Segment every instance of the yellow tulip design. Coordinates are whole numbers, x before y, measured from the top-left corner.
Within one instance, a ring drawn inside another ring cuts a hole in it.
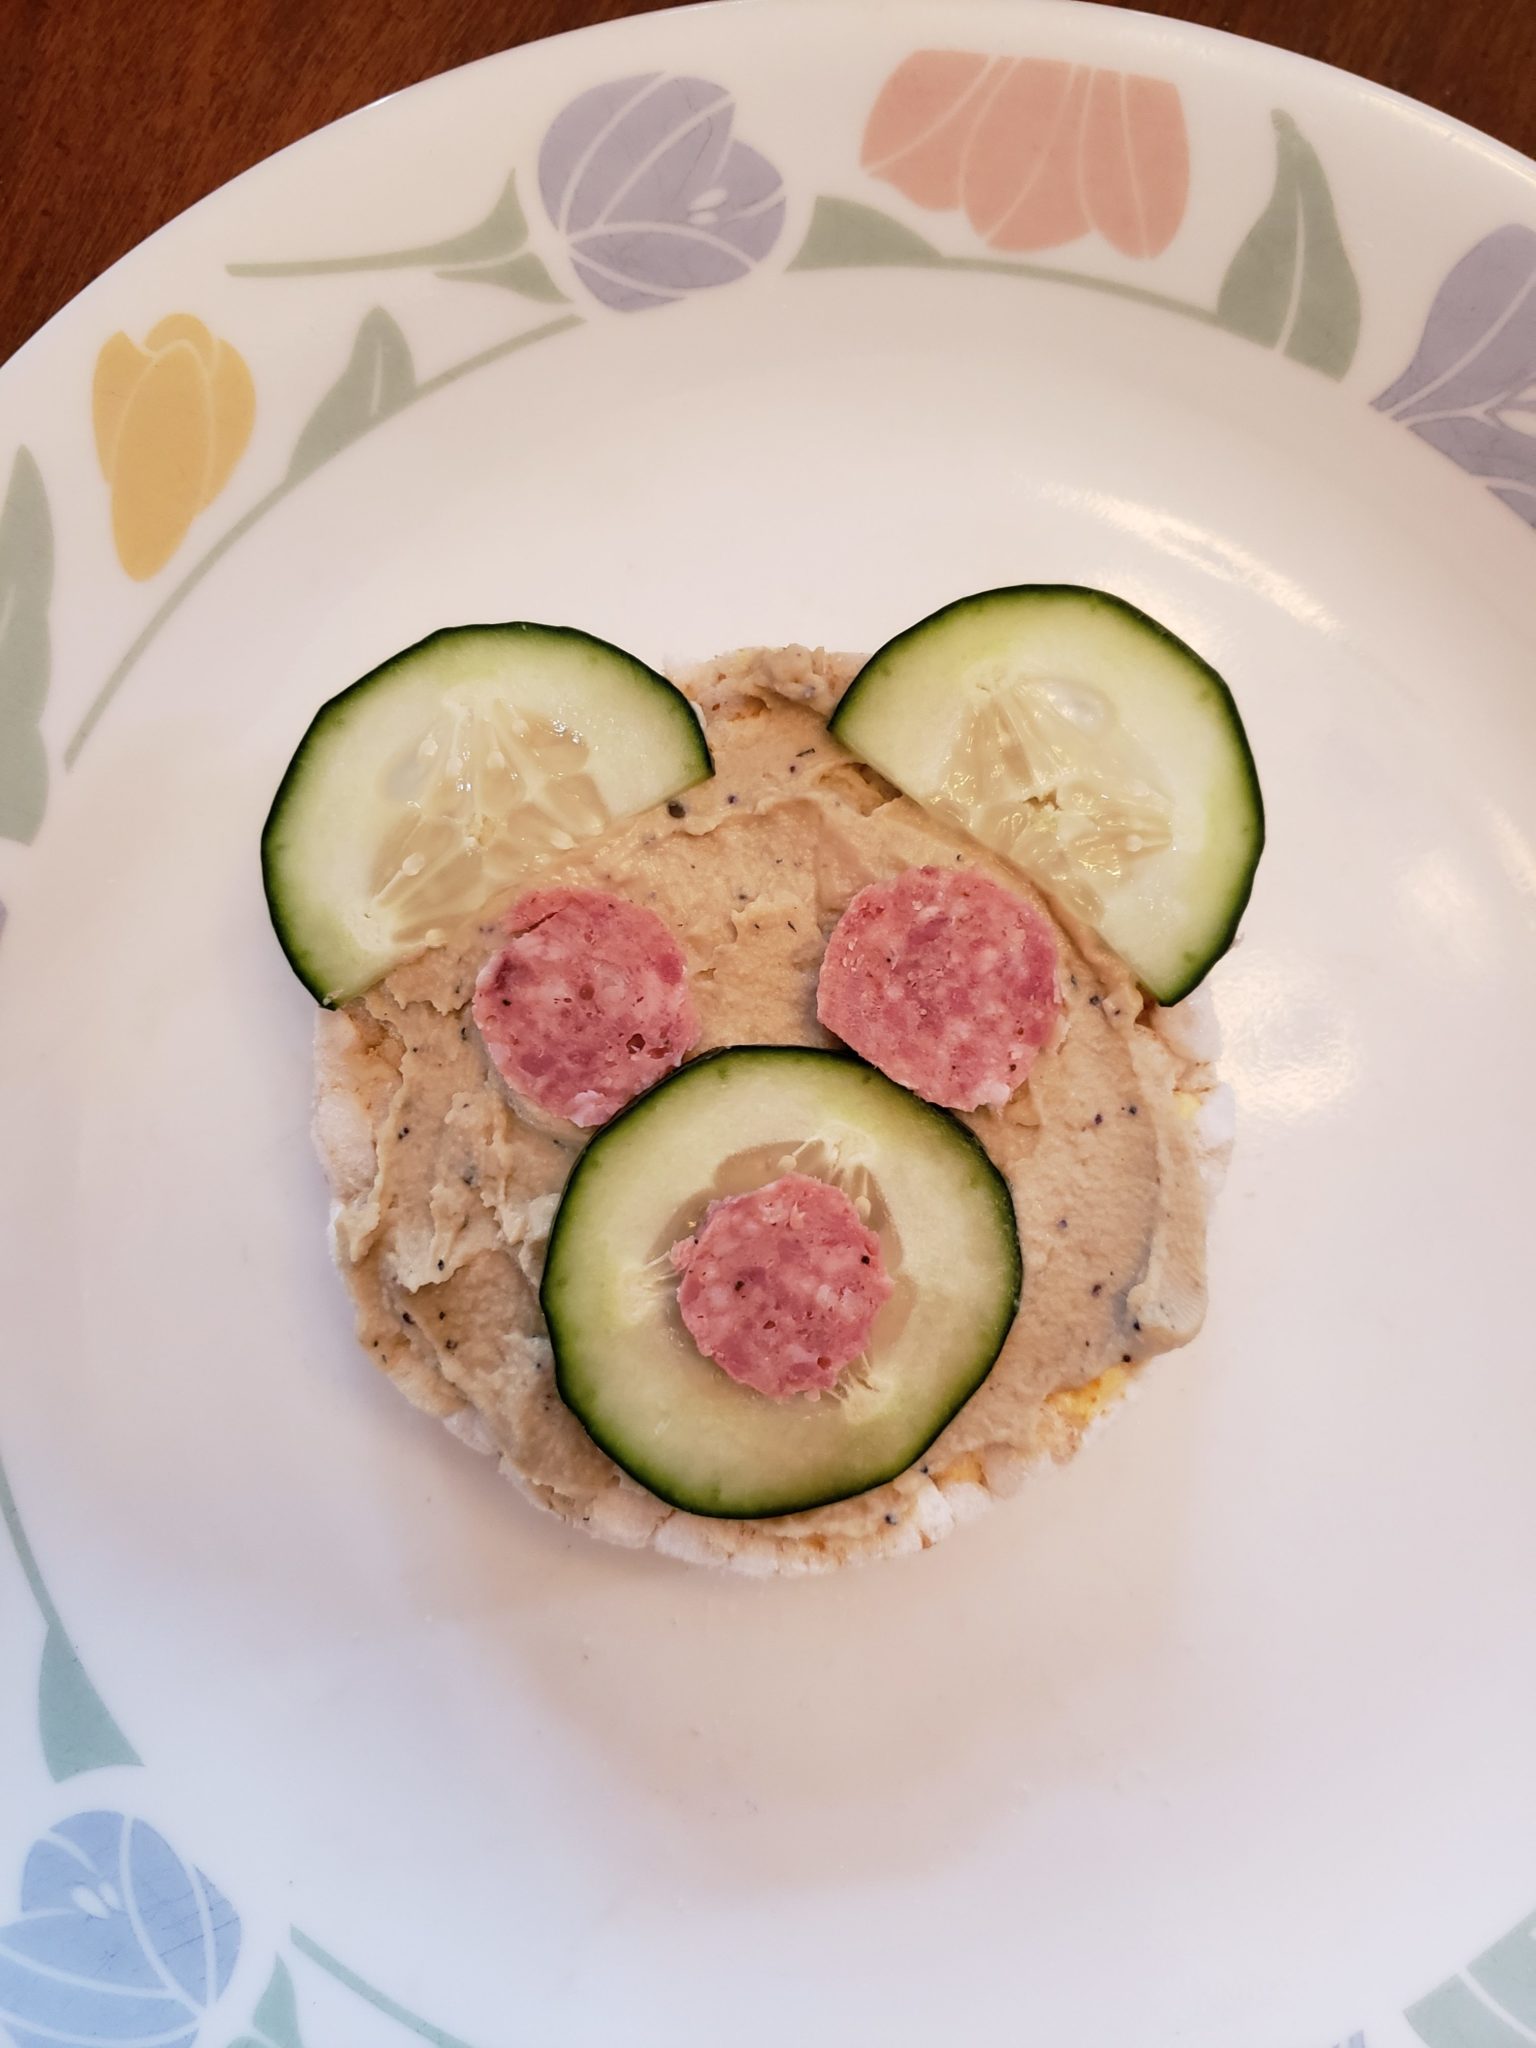
[[[100,466],[110,486],[113,537],[120,564],[129,576],[142,581],[156,574],[178,550],[194,518],[219,495],[249,441],[255,414],[255,392],[249,369],[239,353],[190,314],[174,314],[156,324],[141,347],[120,331],[107,340],[97,360],[93,390],[93,420]]]

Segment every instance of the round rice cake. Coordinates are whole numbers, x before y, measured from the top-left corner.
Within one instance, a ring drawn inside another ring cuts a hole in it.
[[[919,1461],[886,1486],[806,1513],[754,1521],[703,1518],[667,1507],[605,1457],[558,1397],[537,1295],[548,1229],[583,1133],[528,1121],[498,1082],[470,1012],[477,976],[504,939],[495,905],[318,1026],[316,1137],[331,1183],[333,1253],[355,1299],[361,1343],[413,1401],[500,1465],[531,1500],[601,1538],[756,1575],[811,1572],[926,1547],[1019,1485],[1032,1464],[1065,1458],[1134,1385],[1141,1365],[1195,1335],[1205,1310],[1204,1217],[1231,1143],[1231,1099],[1215,1078],[1215,1024],[1203,993],[1166,1012],[1149,1005],[1118,958],[1008,866],[896,792],[831,738],[824,720],[860,662],[793,647],[725,656],[677,678],[704,715],[718,770],[713,780],[549,864],[540,888],[600,891],[655,913],[685,959],[701,1052],[736,1043],[830,1044],[815,1005],[826,940],[859,892],[916,868],[967,867],[1012,893],[1054,927],[1060,1012],[1050,1041],[1008,1102],[963,1115],[1011,1184],[1026,1269],[1021,1311],[988,1378]],[[848,1179],[818,1134],[810,1133],[760,1168],[758,1183],[795,1170],[840,1186]]]

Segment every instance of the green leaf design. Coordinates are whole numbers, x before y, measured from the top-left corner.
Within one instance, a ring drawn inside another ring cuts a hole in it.
[[[298,2020],[296,1998],[291,1974],[280,1957],[275,1962],[266,1988],[253,2013],[250,2033],[244,2034],[231,2044],[231,2048],[304,2048]]]
[[[788,267],[791,271],[856,267],[935,267],[946,263],[940,251],[902,223],[872,207],[836,197],[818,197],[804,242]]]
[[[53,582],[53,533],[47,498],[40,472],[30,452],[24,446],[16,452],[0,517],[0,837],[30,844],[42,822],[47,800],[48,766],[39,726],[52,672],[48,616]]]
[[[141,1761],[121,1733],[83,1669],[45,1583],[26,1533],[4,1467],[0,1462],[0,1524],[8,1534],[20,1568],[46,1629],[39,1684],[39,1733],[47,1767],[56,1783],[86,1771],[113,1765],[136,1766]]]
[[[436,243],[412,246],[390,251],[341,257],[227,265],[229,275],[244,277],[289,277],[364,272],[403,268],[432,268],[481,263],[515,254],[527,240],[527,222],[517,194],[515,175],[510,175],[490,212],[474,228]]]
[[[1328,182],[1319,159],[1290,116],[1278,110],[1272,115],[1277,139],[1276,175],[1270,199],[1229,265],[1217,301],[1217,320],[1223,327],[1283,353],[1334,378],[1344,377],[1354,357],[1360,328],[1360,291],[1346,252]]]
[[[1536,1913],[1532,1914],[1468,1965],[1466,1975],[1523,2029],[1536,2030]]]
[[[1404,2012],[1406,2021],[1428,2048],[1529,2048],[1529,2035],[1506,2023],[1464,1979],[1456,1977],[1447,1980]]]
[[[122,1734],[87,1675],[70,1641],[55,1621],[46,1634],[41,1665],[38,1700],[39,1730],[47,1768],[56,1783],[89,1771],[115,1765],[136,1766],[141,1760]]]
[[[375,308],[362,320],[348,364],[337,382],[326,392],[300,434],[284,483],[291,488],[375,425],[412,399],[417,386],[410,348],[398,324],[383,309]]]
[[[438,270],[437,274],[442,280],[492,285],[515,292],[528,299],[546,303],[567,303],[567,297],[560,289],[539,257],[530,250],[503,261],[473,267]]]

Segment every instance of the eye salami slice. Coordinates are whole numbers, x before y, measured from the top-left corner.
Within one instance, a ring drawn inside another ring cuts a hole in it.
[[[652,911],[604,892],[562,888],[529,892],[515,904],[505,923],[509,942],[480,971],[472,1011],[492,1061],[511,1090],[546,1114],[588,1129],[604,1123],[649,1086],[676,1068],[697,1040],[699,1027],[687,985],[685,958],[670,931]]]
[[[967,1110],[1005,1104],[1022,1083],[1053,1031],[1059,1007],[1056,937],[1049,919],[1031,903],[973,870],[921,867],[868,887],[855,896],[830,936],[819,979],[818,1016],[825,1027],[892,1079],[942,1107]]]

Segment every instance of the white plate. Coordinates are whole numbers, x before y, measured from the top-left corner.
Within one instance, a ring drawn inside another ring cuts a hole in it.
[[[1511,2048],[1536,2040],[1536,1628],[1536,1381],[1529,1293],[1536,988],[1536,168],[1431,112],[1264,48],[1088,5],[781,0],[623,21],[442,77],[307,141],[191,211],[81,296],[0,373],[0,786],[3,1447],[15,1560],[0,1550],[0,2032],[40,2043],[510,2044],[1048,2043]],[[1079,1462],[927,1557],[811,1583],[748,1585],[597,1547],[544,1520],[367,1369],[325,1254],[323,1186],[306,1137],[310,1011],[267,932],[255,855],[262,812],[297,733],[322,697],[442,621],[569,618],[659,661],[759,640],[868,646],[962,590],[1052,578],[1107,585],[1165,619],[1231,677],[1262,766],[1272,837],[1242,945],[1214,979],[1242,1131],[1212,1244],[1213,1308],[1205,1334]],[[911,59],[932,48],[1016,58],[926,142],[965,66]],[[92,375],[115,333],[104,376],[105,481],[92,435]]]

